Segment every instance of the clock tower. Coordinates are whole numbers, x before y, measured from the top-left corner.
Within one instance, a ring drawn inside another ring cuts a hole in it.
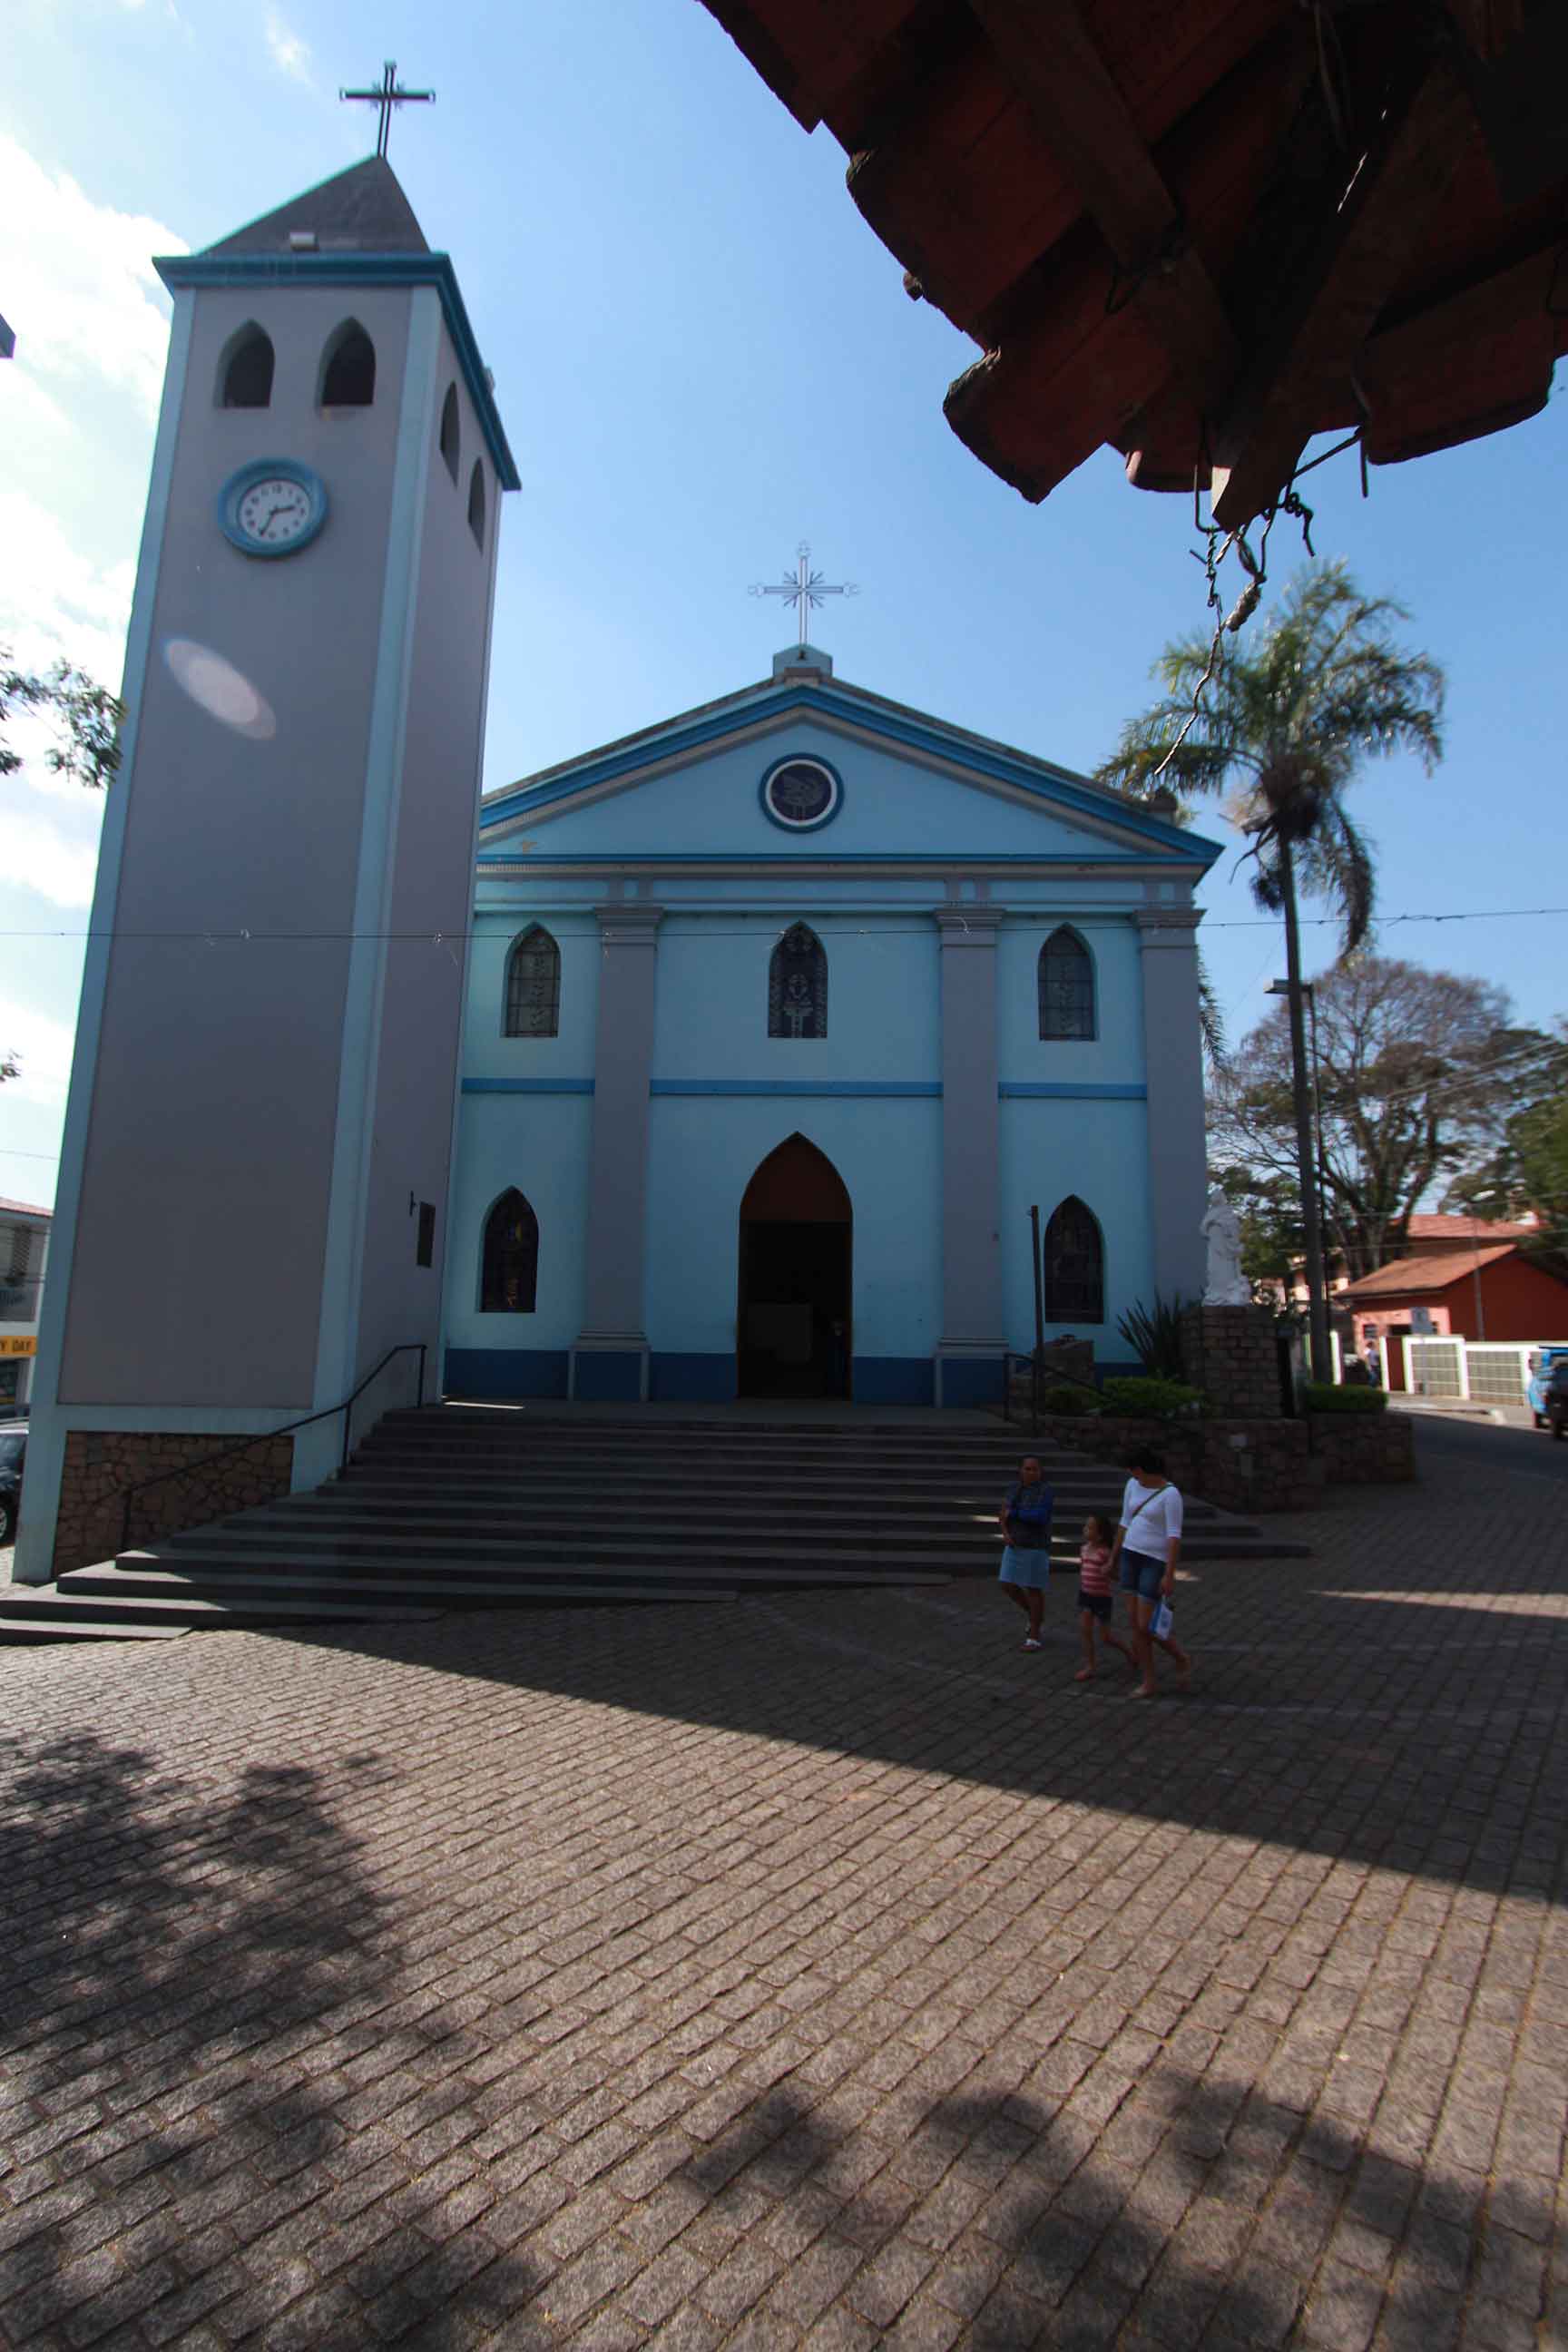
[[[435,1374],[500,496],[519,482],[449,257],[430,251],[389,164],[379,156],[342,173],[204,252],[155,264],[174,299],[171,345],[127,650],[122,770],[109,800],[84,979],[35,1400],[17,1573],[32,1581],[116,1549],[119,1517],[105,1495],[241,1436],[335,1406],[395,1348],[364,1411],[410,1400],[419,1342]],[[311,1486],[333,1465],[342,1418],[320,1421],[292,1436],[291,1483]]]

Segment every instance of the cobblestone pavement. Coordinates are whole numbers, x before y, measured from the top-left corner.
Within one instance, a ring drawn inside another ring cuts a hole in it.
[[[1518,1450],[1496,1470],[1423,1440],[1428,1481],[1313,1515],[1314,1560],[1195,1569],[1179,1587],[1179,1622],[1201,1664],[1194,1695],[1140,1706],[1111,1681],[1075,1687],[1066,1591],[1052,1593],[1047,1649],[1030,1658],[993,1587],[496,1617],[327,1635],[216,1634],[132,1650],[0,1653],[6,1793],[0,1822],[5,1969],[0,2083],[0,2335],[15,2348],[429,2346],[906,2347],[1538,2347],[1568,2343],[1562,2210],[1568,1937],[1560,1908],[1568,1618],[1561,1483]]]

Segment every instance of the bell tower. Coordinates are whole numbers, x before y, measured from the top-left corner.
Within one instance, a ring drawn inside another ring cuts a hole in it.
[[[390,165],[378,155],[336,176],[204,252],[155,264],[174,299],[171,344],[127,648],[122,767],[108,805],[84,980],[35,1398],[18,1572],[30,1581],[114,1549],[88,1507],[110,1462],[119,1486],[244,1434],[337,1404],[389,1349],[425,1341],[434,1375],[500,499],[519,480],[448,257],[430,251]],[[293,1484],[314,1485],[336,1459],[342,1423],[327,1420],[293,1439]],[[396,1359],[367,1410],[412,1396],[412,1354]]]

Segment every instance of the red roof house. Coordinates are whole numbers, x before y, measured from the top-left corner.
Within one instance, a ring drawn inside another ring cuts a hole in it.
[[[1333,1306],[1352,1312],[1358,1346],[1373,1349],[1376,1339],[1394,1331],[1422,1330],[1479,1340],[1531,1343],[1568,1334],[1568,1286],[1524,1256],[1514,1243],[1401,1258],[1342,1287],[1334,1296]]]

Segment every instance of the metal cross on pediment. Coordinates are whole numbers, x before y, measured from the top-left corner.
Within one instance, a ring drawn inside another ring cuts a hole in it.
[[[796,569],[793,575],[786,573],[780,584],[753,584],[748,593],[758,597],[776,596],[795,605],[798,642],[804,646],[807,642],[810,611],[832,595],[852,596],[859,593],[858,584],[828,585],[822,572],[811,570],[809,543],[803,541],[798,545]]]
[[[395,109],[407,102],[435,102],[437,93],[433,90],[413,90],[401,88],[396,82],[396,66],[393,60],[384,64],[383,79],[379,85],[364,89],[340,89],[340,101],[369,102],[379,109],[379,118],[376,155],[384,160],[387,154],[391,115]]]

